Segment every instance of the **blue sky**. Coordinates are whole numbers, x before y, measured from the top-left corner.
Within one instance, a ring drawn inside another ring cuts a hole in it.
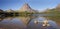
[[[0,0],[0,9],[6,10],[10,9],[17,10],[21,8],[25,2],[29,4],[31,8],[35,9],[36,10],[43,11],[48,8],[53,8],[57,6],[60,2],[60,0]]]

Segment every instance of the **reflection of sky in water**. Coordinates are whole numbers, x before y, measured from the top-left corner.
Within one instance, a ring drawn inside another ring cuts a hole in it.
[[[42,22],[47,18],[41,17],[34,19],[29,23],[29,27],[31,27],[31,29],[41,29],[42,27]],[[57,25],[54,21],[50,20],[48,20],[48,21],[51,26],[49,27],[48,28],[48,29],[52,29],[57,27]],[[40,21],[39,22],[38,24],[34,24],[35,19],[36,21]]]
[[[0,28],[3,27],[3,28],[6,27],[9,29],[9,28],[12,29],[13,28],[14,29],[18,28],[16,29],[22,29],[26,27],[26,26],[22,21],[20,18],[7,18],[5,19],[0,22]],[[42,22],[47,18],[41,17],[37,17],[39,18],[32,19],[30,23],[28,25],[26,29],[41,29],[42,27]],[[57,25],[54,21],[50,20],[49,19],[49,24],[53,27],[49,27],[47,28],[52,29],[57,27]],[[34,24],[35,19],[36,20],[42,21],[40,23],[36,24]]]

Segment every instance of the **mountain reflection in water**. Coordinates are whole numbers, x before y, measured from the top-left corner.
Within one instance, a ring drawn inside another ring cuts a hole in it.
[[[47,27],[43,27],[42,24],[42,22],[47,18],[43,17],[35,17],[31,16],[33,17],[11,17],[0,19],[0,29],[57,29],[57,25],[54,21],[50,20],[48,20],[48,21],[51,26]],[[37,24],[34,23],[35,20],[39,20],[40,22]],[[29,21],[28,22],[28,20],[29,20]]]

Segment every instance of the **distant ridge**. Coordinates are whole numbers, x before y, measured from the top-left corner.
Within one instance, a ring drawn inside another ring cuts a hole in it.
[[[14,12],[14,10],[10,9],[8,10],[5,11],[7,12]]]

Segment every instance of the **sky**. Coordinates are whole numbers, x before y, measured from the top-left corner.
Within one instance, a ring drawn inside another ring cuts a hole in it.
[[[14,10],[18,10],[25,4],[23,3],[28,3],[31,8],[39,11],[43,11],[48,8],[55,8],[60,2],[60,0],[0,0],[0,9],[5,10],[9,10],[10,9]]]

